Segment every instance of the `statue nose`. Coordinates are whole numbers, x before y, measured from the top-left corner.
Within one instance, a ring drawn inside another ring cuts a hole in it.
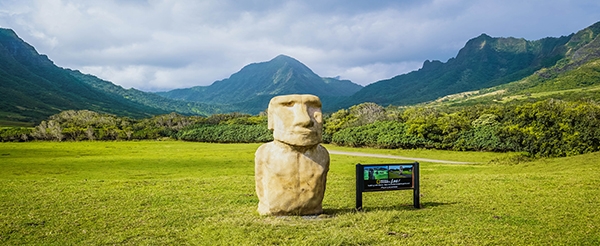
[[[306,106],[301,104],[296,106],[294,109],[294,125],[306,127],[312,127],[314,123],[309,114]]]

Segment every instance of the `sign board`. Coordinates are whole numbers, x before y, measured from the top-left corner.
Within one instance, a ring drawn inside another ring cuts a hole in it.
[[[363,175],[364,181],[363,192],[370,191],[395,190],[408,189],[414,188],[413,175],[414,164],[392,164],[390,165],[361,165],[363,169]]]
[[[362,193],[365,192],[384,191],[413,189],[413,204],[415,208],[420,208],[419,179],[419,162],[414,163],[396,164],[367,164],[363,165],[359,164],[356,165],[356,210],[362,210]]]

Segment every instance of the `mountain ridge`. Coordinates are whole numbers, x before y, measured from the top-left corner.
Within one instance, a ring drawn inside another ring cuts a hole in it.
[[[576,91],[587,86],[598,86],[600,79],[600,21],[588,27],[566,36],[545,38],[531,41],[520,38],[494,38],[484,33],[467,41],[454,57],[444,62],[437,60],[425,60],[420,69],[375,82],[365,87],[338,78],[324,78],[317,75],[308,67],[292,57],[280,55],[268,61],[248,64],[228,78],[216,81],[211,86],[199,86],[158,93],[143,92],[136,89],[125,89],[108,81],[74,70],[58,67],[45,55],[40,54],[10,29],[0,29],[0,88],[4,95],[0,99],[0,122],[26,122],[35,123],[63,110],[84,109],[137,118],[173,112],[189,115],[208,115],[218,113],[240,112],[254,114],[264,111],[271,97],[282,94],[310,93],[322,97],[324,111],[330,112],[365,102],[374,102],[383,106],[392,105],[410,105],[428,102],[460,93],[466,98],[485,98],[482,93],[498,90],[492,94],[496,97],[542,93],[546,90],[557,90]],[[598,96],[591,88],[584,96]],[[168,93],[171,98],[163,97]]]
[[[145,106],[128,100],[119,100],[104,92],[96,90],[90,86],[75,79],[61,68],[56,66],[46,55],[40,55],[35,48],[19,38],[13,30],[0,28],[0,88],[4,95],[0,99],[0,120],[10,122],[28,122],[32,124],[60,111],[70,109],[86,109],[135,117],[145,117],[155,114],[164,113],[164,111]]]
[[[379,81],[366,86],[360,91],[346,99],[337,106],[343,108],[365,102],[372,102],[384,105],[406,105],[427,102],[446,95],[490,87],[518,80],[529,75],[542,68],[551,66],[564,57],[565,48],[561,46],[567,43],[572,35],[556,38],[550,37],[534,41],[514,38],[493,38],[486,34],[482,34],[477,37],[470,39],[454,58],[450,58],[447,62],[425,60],[421,69],[420,69],[388,79]]]
[[[183,100],[215,104],[228,104],[239,105],[238,108],[254,113],[264,110],[268,102],[265,98],[285,94],[313,94],[319,96],[325,101],[333,101],[337,98],[349,96],[360,90],[362,86],[355,84],[348,80],[340,80],[333,78],[322,78],[305,65],[294,58],[284,55],[279,55],[269,61],[249,64],[226,79],[216,81],[208,86],[197,86],[185,89],[178,89],[156,94],[172,99]]]
[[[443,104],[447,106],[461,106],[477,104],[504,103],[521,100],[539,100],[549,98],[569,100],[590,100],[597,101],[600,96],[600,21],[589,27],[574,33],[564,47],[566,55],[554,65],[547,68],[543,68],[520,80],[480,90],[448,95],[426,104],[433,105]]]

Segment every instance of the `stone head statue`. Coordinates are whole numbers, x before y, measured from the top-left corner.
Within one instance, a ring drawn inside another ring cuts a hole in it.
[[[320,99],[316,96],[312,95],[286,95],[272,98],[269,104],[268,111],[268,128],[273,131],[273,136],[275,140],[294,146],[312,146],[320,143],[322,139],[322,127],[323,125]]]
[[[326,185],[326,179],[330,161],[328,151],[319,144],[322,139],[322,116],[320,99],[313,95],[286,95],[275,97],[270,101],[268,111],[268,128],[273,131],[274,141],[260,145],[255,154],[255,171],[256,191],[259,199],[258,212],[262,215],[297,215],[318,214],[323,212],[322,205]]]

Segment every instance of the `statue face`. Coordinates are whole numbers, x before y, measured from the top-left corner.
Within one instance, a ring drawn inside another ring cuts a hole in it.
[[[275,140],[296,146],[308,146],[315,145],[321,142],[322,138],[322,116],[320,99],[316,96],[312,95],[285,95],[272,98],[269,104],[268,111],[268,121],[269,129],[273,131],[273,136]]]

